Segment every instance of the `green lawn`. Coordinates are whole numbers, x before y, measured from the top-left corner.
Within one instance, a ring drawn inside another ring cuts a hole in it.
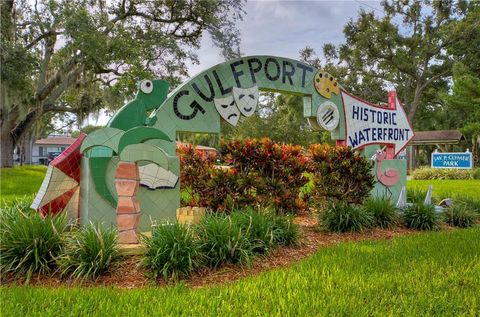
[[[454,197],[458,195],[462,196],[466,196],[480,200],[480,180],[411,180],[407,182],[407,188],[415,188],[420,189],[426,192],[428,188],[429,184],[432,184],[433,191],[433,195],[440,198],[445,198],[450,196]]]
[[[1,288],[2,316],[149,316],[172,315],[201,316],[373,316],[401,315],[408,316],[479,316],[480,307],[480,228],[429,233],[397,238],[390,241],[374,241],[358,243],[348,243],[322,249],[313,256],[290,267],[274,270],[227,285],[192,290],[182,286],[163,288],[129,289],[97,288],[67,288],[5,287]]]
[[[8,203],[26,195],[32,197],[37,192],[41,185],[47,169],[46,166],[30,166],[20,166],[12,168],[2,168],[0,171],[0,185],[1,203]]]

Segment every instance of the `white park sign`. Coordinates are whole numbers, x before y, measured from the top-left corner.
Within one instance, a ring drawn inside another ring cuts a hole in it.
[[[400,103],[395,96],[395,109],[391,109],[368,103],[342,90],[341,93],[343,102],[345,117],[345,125],[346,129],[345,134],[346,145],[350,146],[354,149],[360,149],[367,145],[378,144],[389,145],[393,145],[395,149],[395,155],[401,151],[414,136],[413,130]]]

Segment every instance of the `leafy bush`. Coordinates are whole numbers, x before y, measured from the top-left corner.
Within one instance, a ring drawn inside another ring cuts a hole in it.
[[[478,216],[474,211],[463,205],[459,204],[455,204],[447,209],[444,214],[445,220],[446,223],[452,226],[460,227],[465,228],[474,226]]]
[[[445,179],[475,179],[476,175],[479,173],[480,169],[442,169],[427,167],[421,167],[416,169],[411,173],[412,179],[417,180],[424,180]]]
[[[140,264],[149,270],[152,274],[154,278],[161,276],[165,279],[177,279],[188,275],[201,266],[202,262],[202,258],[199,241],[195,238],[193,230],[188,226],[178,223],[174,224],[166,224],[160,225],[154,228],[151,238],[143,237],[142,242],[146,247],[147,251]]]
[[[62,275],[68,274],[77,279],[95,279],[106,272],[108,272],[112,265],[121,258],[117,242],[118,235],[116,229],[112,228],[103,229],[99,225],[90,224],[70,233],[65,236],[65,241],[62,252],[57,261]]]
[[[44,218],[38,213],[30,209],[23,202],[19,202],[8,207],[3,208],[0,214],[0,266],[2,274],[12,273],[21,276],[26,276],[26,282],[28,283],[33,273],[45,274],[50,273],[55,266],[55,258],[60,254],[62,243],[62,235],[66,229],[66,213],[56,216],[48,215]]]
[[[187,205],[207,207],[215,211],[225,211],[247,207],[268,207],[280,213],[298,213],[308,210],[310,203],[326,202],[327,197],[336,201],[345,199],[349,202],[360,203],[367,198],[374,184],[374,178],[371,172],[371,163],[347,147],[334,147],[327,145],[313,145],[306,154],[301,146],[277,144],[268,139],[254,140],[247,139],[242,141],[238,140],[222,143],[220,150],[225,161],[230,166],[226,169],[215,167],[213,160],[189,148],[178,150],[181,160],[182,204]]]
[[[433,205],[426,205],[422,203],[415,203],[408,207],[407,207],[403,214],[403,218],[407,227],[418,230],[434,230],[438,229],[439,224],[437,215]]]
[[[394,226],[397,222],[398,215],[395,207],[389,198],[385,197],[371,197],[364,203],[363,207],[366,213],[372,215],[374,225],[383,228],[388,228]]]
[[[332,204],[324,213],[320,214],[320,224],[322,228],[335,232],[356,232],[361,231],[372,226],[373,217],[362,208],[356,205],[343,202],[338,202]]]
[[[248,230],[243,229],[234,223],[230,217],[219,214],[208,214],[202,218],[200,222],[196,227],[196,231],[201,243],[201,250],[205,256],[207,265],[213,268],[217,267],[225,263],[231,263],[250,264],[253,254],[253,247],[248,238],[249,234]]]
[[[363,157],[358,153],[347,147],[333,147],[327,144],[314,144],[309,147],[308,154],[310,159],[309,164],[309,170],[316,175],[316,185],[314,194],[317,200],[326,197],[334,202],[339,201],[344,201],[359,204],[369,197],[369,195],[374,185],[374,177],[371,172],[372,164],[369,160]]]

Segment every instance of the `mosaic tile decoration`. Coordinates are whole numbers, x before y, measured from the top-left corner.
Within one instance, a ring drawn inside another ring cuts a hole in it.
[[[44,215],[49,214],[57,214],[66,209],[70,219],[78,219],[79,203],[78,197],[80,177],[80,162],[81,158],[80,147],[86,135],[82,133],[73,144],[72,144],[53,160],[48,167],[47,172],[43,181],[41,187],[34,200],[31,207]]]
[[[151,189],[166,188],[174,188],[178,181],[179,177],[170,171],[164,168],[153,163],[149,163],[149,164],[139,167],[140,180],[140,184],[145,186]]]

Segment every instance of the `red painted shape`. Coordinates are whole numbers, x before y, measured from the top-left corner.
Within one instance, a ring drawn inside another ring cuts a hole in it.
[[[388,187],[394,186],[398,182],[400,178],[399,171],[396,169],[392,168],[388,168],[384,171],[383,172],[381,171],[382,163],[386,158],[386,152],[385,152],[381,150],[377,150],[377,153],[375,159],[377,161],[376,172],[376,176],[379,182],[384,185]]]
[[[68,203],[75,193],[75,192],[78,188],[78,186],[77,186],[57,197],[39,208],[39,212],[44,216],[48,214],[56,215],[57,214],[64,210]]]
[[[53,166],[57,168],[75,180],[75,181],[80,182],[80,162],[81,156],[80,148],[82,143],[86,136],[86,134],[82,133],[75,141],[50,163]]]
[[[336,140],[336,146],[346,146],[346,140]]]

